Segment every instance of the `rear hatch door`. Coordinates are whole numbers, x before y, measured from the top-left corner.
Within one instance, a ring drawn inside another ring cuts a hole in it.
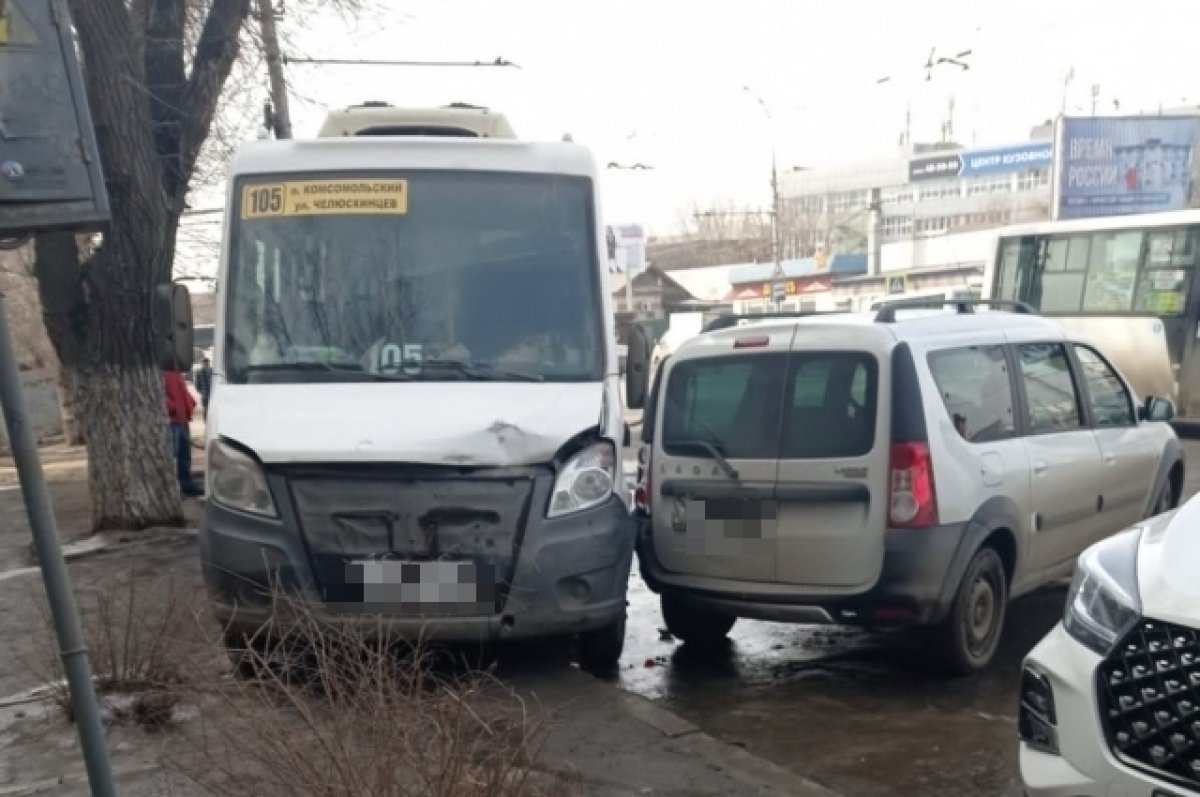
[[[652,469],[654,550],[659,563],[668,571],[723,579],[762,582],[775,582],[776,537],[774,495],[778,469],[777,455],[783,386],[794,325],[745,328],[714,334],[701,344],[702,355],[673,359],[666,370]]]
[[[881,325],[837,325],[805,324],[798,326],[788,363],[781,413],[777,491],[777,579],[780,583],[811,586],[817,592],[858,592],[875,584],[881,572],[888,512],[890,407],[894,337]],[[920,404],[920,393],[895,398]]]

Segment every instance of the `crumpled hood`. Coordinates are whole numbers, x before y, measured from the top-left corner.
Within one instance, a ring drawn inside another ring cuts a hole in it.
[[[549,462],[566,440],[599,424],[603,398],[603,383],[412,382],[408,383],[345,383],[238,385],[223,384],[213,393],[211,435],[229,438],[249,448],[265,463],[310,462],[401,462],[485,466],[524,465]]]
[[[1148,617],[1200,628],[1200,499],[1194,499],[1171,515],[1157,518],[1147,523],[1141,541],[1138,560],[1138,582],[1143,614]]]

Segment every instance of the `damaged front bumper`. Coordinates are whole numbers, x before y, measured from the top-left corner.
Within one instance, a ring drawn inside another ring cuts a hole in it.
[[[256,517],[208,502],[201,525],[200,546],[204,578],[217,619],[233,630],[254,631],[279,618],[280,607],[298,605],[322,622],[382,630],[412,639],[472,642],[575,634],[609,626],[623,617],[634,543],[633,523],[625,503],[615,496],[596,508],[553,519],[545,517],[555,473],[548,468],[400,470],[379,465],[268,468],[267,477],[280,517]],[[480,578],[480,584],[414,584],[412,580],[455,571]]]

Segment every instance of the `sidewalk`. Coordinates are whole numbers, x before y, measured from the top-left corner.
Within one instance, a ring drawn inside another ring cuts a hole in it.
[[[501,675],[547,723],[549,730],[537,769],[579,783],[583,794],[613,797],[628,795],[669,795],[679,797],[742,795],[832,795],[775,764],[718,741],[646,700],[577,670],[561,657],[542,655],[546,644],[512,662],[503,658]],[[41,586],[37,571],[29,568],[28,537],[19,490],[6,476],[12,463],[0,459],[0,590],[0,717],[0,797],[29,794],[88,794],[74,729],[43,702],[11,698],[46,681],[46,629],[39,605]],[[134,568],[169,576],[170,582],[200,591],[197,545],[193,536],[174,533],[114,536],[115,546],[71,560],[70,568],[77,594],[83,597],[109,590]],[[202,791],[161,766],[160,757],[176,738],[174,731],[150,734],[132,725],[117,724],[110,730],[110,751],[122,795],[199,795]],[[87,525],[86,466],[81,452],[58,448],[46,454],[55,464],[51,483],[65,536],[78,537]]]

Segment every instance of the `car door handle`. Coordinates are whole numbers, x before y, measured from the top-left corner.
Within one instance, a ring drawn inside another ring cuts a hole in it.
[[[1048,464],[1044,461],[1036,461],[1033,466],[1034,472],[1039,475],[1045,473],[1049,468]]]
[[[1111,465],[1115,463],[1116,459],[1115,454],[1108,453],[1104,455],[1104,459],[1105,463]]]

